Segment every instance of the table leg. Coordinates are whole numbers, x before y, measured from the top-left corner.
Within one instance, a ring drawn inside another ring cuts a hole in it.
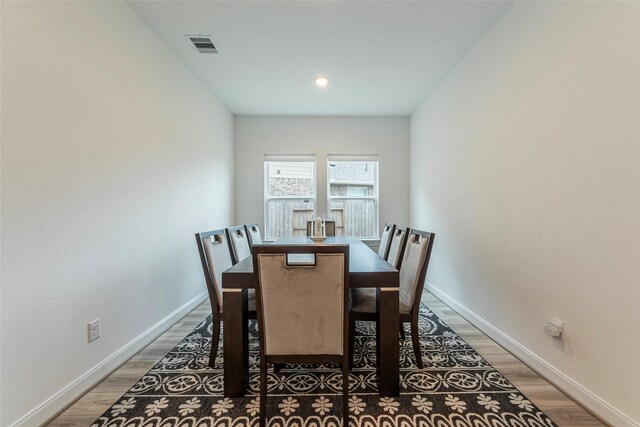
[[[377,343],[379,350],[379,392],[380,396],[399,396],[399,331],[398,327],[399,323],[399,292],[398,288],[378,288],[377,299],[379,317],[379,339]]]
[[[237,289],[224,289],[223,294],[224,361],[224,397],[240,397],[245,395],[248,385],[249,376],[248,337],[248,316],[247,290]]]

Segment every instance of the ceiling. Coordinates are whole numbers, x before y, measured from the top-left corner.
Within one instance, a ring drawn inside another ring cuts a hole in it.
[[[408,115],[482,36],[510,5],[511,1],[286,1],[222,1],[218,2],[178,1],[128,1],[130,5],[187,66],[210,88],[232,113],[239,115]],[[210,35],[220,54],[199,54],[184,35]],[[323,89],[314,86],[314,77],[325,74],[330,80],[329,86]]]

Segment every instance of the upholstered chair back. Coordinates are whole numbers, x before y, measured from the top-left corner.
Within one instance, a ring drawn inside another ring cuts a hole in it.
[[[382,258],[386,260],[388,256],[388,253],[392,234],[395,229],[395,225],[391,224],[385,224],[380,240],[380,244],[378,252],[378,255]]]
[[[346,344],[348,285],[348,245],[290,246],[261,245],[254,248],[254,270],[258,278],[256,291],[259,329],[263,335],[264,354],[268,356],[281,355],[344,355]],[[312,254],[305,263],[298,262],[289,262],[289,254]]]
[[[206,282],[209,289],[210,299],[215,293],[215,298],[220,309],[222,308],[222,272],[226,270],[232,266],[232,261],[226,236],[224,230],[216,230],[211,232],[197,233],[196,237],[203,262],[203,268]]]
[[[398,270],[401,266],[403,253],[404,251],[406,239],[409,232],[409,228],[398,226],[397,225],[391,237],[391,241],[388,253],[387,261]]]
[[[226,231],[229,241],[234,265],[246,258],[251,256],[251,251],[247,234],[244,226],[226,228]]]
[[[400,306],[414,307],[414,303],[418,302],[421,297],[425,278],[435,234],[412,229],[408,236],[402,263],[400,270]]]
[[[262,244],[262,240],[261,235],[259,228],[257,224],[248,224],[246,225],[245,226],[246,232],[249,239],[249,243],[251,247],[252,247],[257,244]]]
[[[327,237],[335,236],[336,234],[336,222],[334,221],[325,221],[325,233]]]

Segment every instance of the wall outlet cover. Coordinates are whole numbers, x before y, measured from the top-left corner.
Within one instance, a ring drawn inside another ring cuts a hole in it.
[[[88,342],[90,342],[94,341],[100,337],[100,319],[98,318],[88,324]]]

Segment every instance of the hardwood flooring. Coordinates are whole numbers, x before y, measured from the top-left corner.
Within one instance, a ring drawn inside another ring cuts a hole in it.
[[[423,299],[430,309],[442,319],[458,334],[551,418],[560,427],[585,427],[604,426],[604,424],[480,331],[431,294],[425,291]],[[205,301],[92,389],[86,394],[51,421],[47,426],[64,427],[89,426],[158,361],[189,333],[193,330],[202,319],[210,313],[209,301]]]

